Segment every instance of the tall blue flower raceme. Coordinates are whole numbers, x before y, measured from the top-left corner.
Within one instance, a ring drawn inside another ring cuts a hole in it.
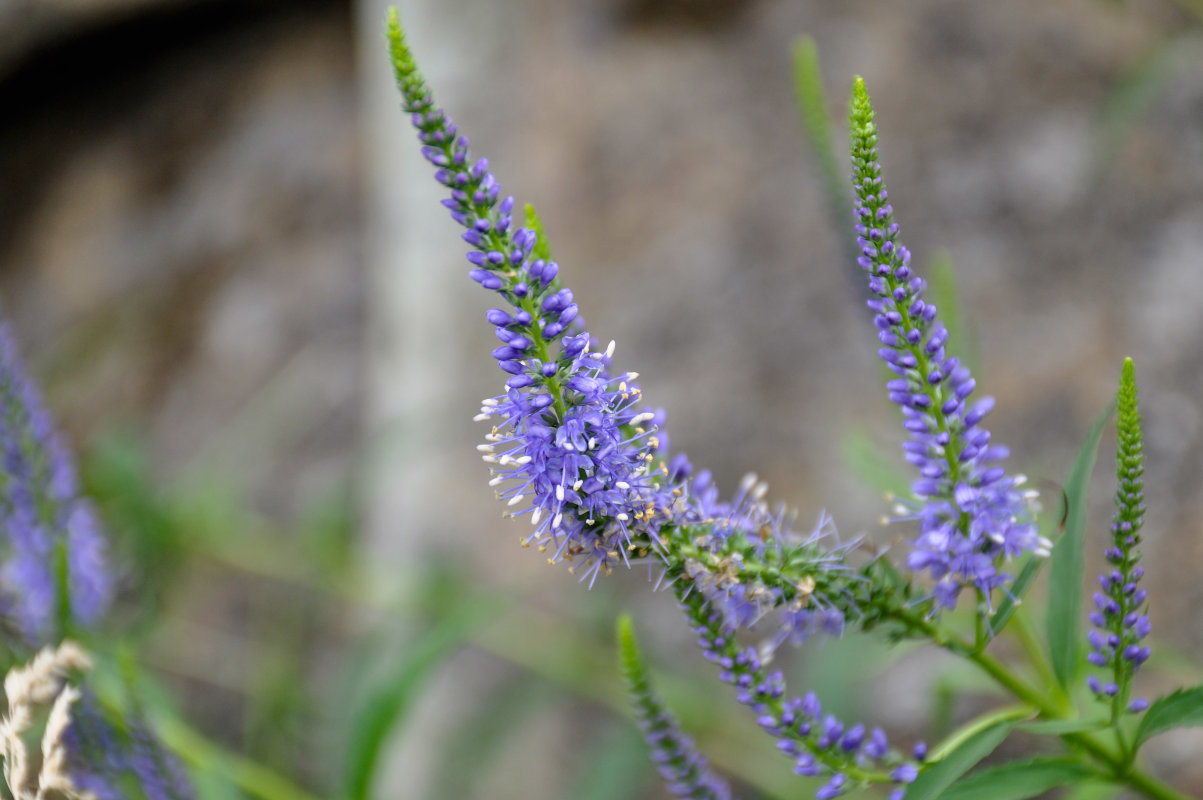
[[[1109,671],[1103,680],[1092,674],[1087,680],[1092,692],[1112,706],[1113,720],[1124,711],[1139,712],[1147,707],[1147,700],[1129,698],[1134,674],[1150,655],[1150,648],[1140,642],[1152,631],[1147,612],[1147,592],[1138,586],[1145,570],[1139,565],[1141,533],[1145,508],[1143,492],[1143,453],[1141,424],[1133,362],[1130,358],[1124,361],[1117,399],[1117,488],[1115,498],[1116,509],[1111,526],[1112,544],[1104,551],[1109,568],[1099,576],[1099,591],[1093,595],[1094,608],[1089,617],[1094,628],[1088,635],[1091,651],[1086,658],[1091,664]]]
[[[394,12],[389,21],[388,35],[397,82],[428,161],[436,167],[435,178],[450,190],[444,202],[454,220],[466,229],[462,237],[469,245],[470,276],[505,305],[485,314],[501,343],[492,354],[507,377],[505,394],[485,400],[478,420],[492,420],[495,427],[480,450],[493,471],[499,497],[513,508],[511,515],[528,517],[534,529],[522,541],[547,553],[550,563],[571,562],[573,571],[592,583],[601,572],[647,550],[675,499],[667,480],[667,469],[655,469],[656,455],[665,445],[660,413],[643,410],[635,373],[610,374],[613,344],[602,350],[584,329],[572,291],[559,283],[558,266],[540,243],[536,223],[521,228],[514,219],[514,198],[503,197],[485,159],[470,161],[467,139],[435,104],[412,58]]]
[[[815,794],[816,800],[830,800],[869,784],[895,784],[890,800],[901,800],[905,794],[905,786],[917,779],[918,767],[890,749],[886,735],[879,727],[871,730],[860,724],[848,726],[833,715],[824,714],[820,700],[812,693],[789,697],[782,671],[767,672],[765,655],[757,647],[740,645],[737,630],[725,616],[723,611],[687,584],[678,584],[677,595],[706,658],[718,666],[720,679],[735,688],[738,700],[754,712],[762,728],[776,739],[778,750],[793,760],[795,773],[804,777],[825,779]]]
[[[623,616],[618,622],[618,635],[620,654],[620,667],[640,726],[652,754],[652,759],[669,789],[675,796],[701,800],[731,800],[732,794],[729,786],[709,768],[707,761],[697,750],[691,737],[681,731],[675,719],[652,689],[643,658],[635,638],[630,617]]]
[[[907,561],[911,571],[926,572],[935,582],[934,596],[941,607],[953,608],[962,589],[972,587],[984,601],[1008,580],[1000,562],[1027,552],[1046,557],[1052,543],[1038,535],[1034,517],[1034,493],[1022,489],[1022,478],[1009,475],[999,463],[1008,456],[1008,449],[995,443],[981,422],[994,405],[991,397],[970,403],[976,384],[967,367],[944,349],[949,332],[938,319],[936,306],[923,300],[924,281],[910,266],[910,251],[901,243],[877,155],[877,131],[870,99],[862,79],[855,82],[850,119],[857,241],[862,253],[858,263],[865,270],[873,297],[868,301],[882,346],[878,353],[896,377],[887,384],[890,400],[901,407],[910,440],[903,445],[906,458],[921,474],[911,487],[915,500],[900,507],[898,518],[917,520],[920,532]]]
[[[90,627],[106,611],[113,593],[113,579],[106,563],[106,544],[96,516],[89,502],[81,497],[74,466],[43,405],[38,392],[26,376],[7,325],[0,323],[0,448],[3,458],[0,480],[0,615],[13,621],[28,644],[40,645],[65,632],[62,628],[77,624]]]

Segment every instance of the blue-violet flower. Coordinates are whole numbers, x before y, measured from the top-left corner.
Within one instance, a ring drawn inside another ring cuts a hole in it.
[[[962,588],[972,586],[987,603],[993,590],[1004,585],[1008,577],[999,570],[999,561],[1026,552],[1047,556],[1052,543],[1038,535],[1034,519],[1034,494],[1021,490],[1022,478],[1009,476],[999,462],[1009,454],[1007,448],[991,443],[991,434],[979,424],[994,405],[990,397],[968,404],[976,385],[968,369],[944,349],[949,332],[937,318],[936,307],[921,298],[925,283],[910,267],[910,252],[901,242],[877,158],[877,131],[870,99],[862,80],[855,80],[850,123],[860,266],[868,273],[872,297],[869,302],[882,346],[878,353],[896,377],[887,384],[890,400],[902,408],[905,428],[912,436],[904,445],[905,458],[919,469],[920,477],[911,485],[916,501],[898,508],[898,519],[917,519],[920,531],[908,560],[910,570],[927,573],[936,581],[934,595],[940,606],[952,608]]]

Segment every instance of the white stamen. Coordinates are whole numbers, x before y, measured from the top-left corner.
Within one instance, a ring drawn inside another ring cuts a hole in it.
[[[626,490],[630,488],[630,484],[625,481],[619,481],[615,484],[618,489]]]
[[[513,506],[517,504],[523,500],[524,495],[518,494],[509,500],[507,504],[509,506]]]
[[[563,516],[562,512],[556,514],[552,521],[552,528],[559,528]]]
[[[476,446],[477,451],[483,453],[493,453],[494,449],[493,445],[489,444],[481,444]]]
[[[630,423],[632,425],[638,425],[651,420],[654,418],[654,412],[643,412],[633,417]]]
[[[607,358],[611,358],[616,348],[616,342],[613,340],[611,340],[608,345],[605,354]]]
[[[541,518],[543,509],[540,507],[536,507],[533,512],[531,520],[533,525],[537,525]]]
[[[561,502],[564,500],[564,487],[561,485],[557,485],[555,491],[556,499]]]

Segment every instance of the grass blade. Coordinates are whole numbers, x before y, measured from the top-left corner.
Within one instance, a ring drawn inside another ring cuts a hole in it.
[[[1052,789],[1075,784],[1098,776],[1096,772],[1080,762],[1063,759],[1037,759],[1026,762],[1013,762],[979,772],[952,786],[940,795],[941,800],[1026,800],[1040,795]]]
[[[1078,674],[1081,660],[1081,619],[1083,612],[1084,572],[1084,548],[1089,481],[1103,430],[1113,413],[1116,405],[1112,402],[1097,420],[1081,446],[1065,485],[1067,508],[1065,531],[1056,543],[1051,556],[1047,627],[1053,670],[1060,684],[1068,689]]]
[[[997,748],[1013,729],[1019,718],[1032,715],[1029,708],[1006,710],[970,724],[934,752],[930,758],[938,759],[924,770],[906,792],[906,800],[933,800],[944,796],[944,792],[962,776]]]
[[[384,748],[391,734],[403,721],[436,669],[459,650],[469,637],[500,611],[495,604],[466,602],[457,607],[424,636],[415,642],[398,669],[366,698],[355,715],[350,729],[344,776],[344,796],[352,800],[368,800]]]

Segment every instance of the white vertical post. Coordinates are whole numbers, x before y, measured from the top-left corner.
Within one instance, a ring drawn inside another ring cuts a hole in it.
[[[471,531],[461,505],[447,495],[448,476],[462,470],[465,440],[477,436],[462,401],[465,340],[464,307],[472,307],[473,284],[466,279],[467,262],[454,258],[456,228],[439,202],[446,194],[432,178],[433,168],[422,158],[408,115],[402,112],[385,45],[386,0],[362,0],[357,7],[361,98],[365,124],[364,167],[367,217],[368,302],[367,477],[361,557],[376,565],[397,564],[399,575],[414,574],[415,559],[452,536]],[[398,6],[407,37],[438,92],[438,101],[460,118],[470,118],[481,100],[485,76],[498,59],[498,26],[503,4],[465,0],[398,0]],[[471,663],[453,662],[433,681],[407,726],[407,732],[387,755],[377,792],[382,797],[428,797],[446,723],[470,706],[482,690]]]

